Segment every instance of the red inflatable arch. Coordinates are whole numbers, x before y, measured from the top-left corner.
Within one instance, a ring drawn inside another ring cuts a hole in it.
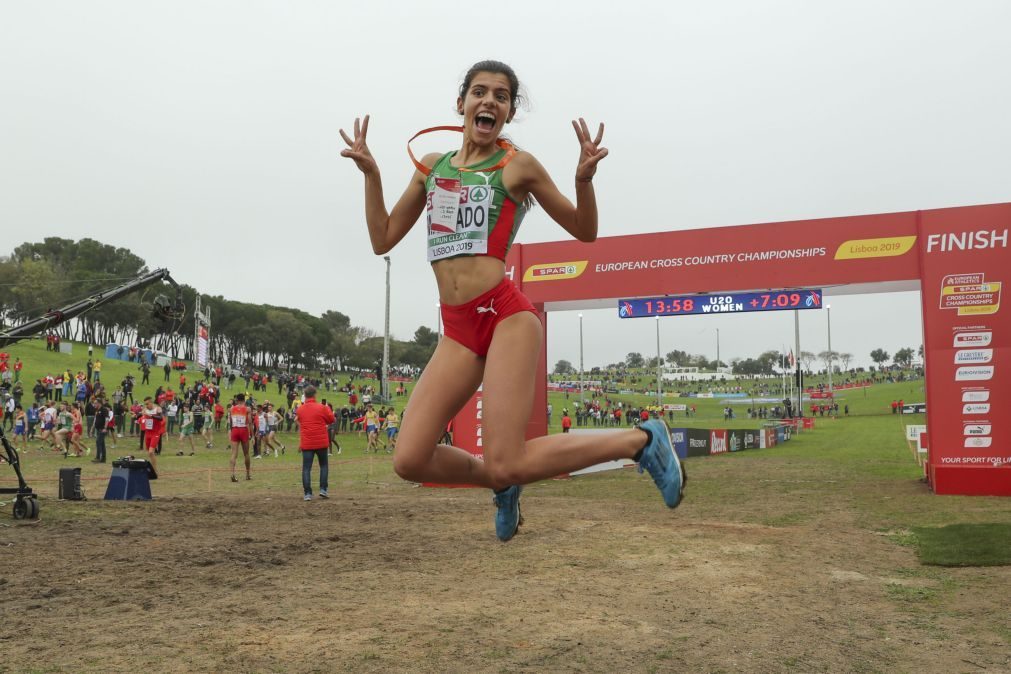
[[[1011,271],[1008,246],[1011,227],[1011,203],[956,208],[727,227],[600,238],[590,245],[574,241],[514,245],[506,261],[507,272],[537,307],[546,330],[548,311],[616,307],[618,298],[813,287],[826,289],[825,296],[917,290],[921,292],[925,356],[927,417],[929,440],[928,477],[935,494],[1011,495],[1011,329],[1011,307],[1001,307],[1003,276]],[[455,444],[481,455],[480,391],[454,421]],[[546,345],[539,358],[545,378],[536,395],[527,435],[530,439],[546,433]]]

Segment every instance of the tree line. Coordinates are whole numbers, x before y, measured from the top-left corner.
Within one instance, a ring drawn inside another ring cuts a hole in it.
[[[749,375],[774,375],[793,369],[783,352],[768,350],[755,357],[730,359],[730,365],[734,374]],[[835,372],[848,372],[854,357],[852,353],[825,350],[820,352],[801,351],[797,358],[802,370],[810,374],[815,364],[820,362],[826,372],[831,368]],[[709,360],[705,355],[688,353],[682,350],[668,352],[660,364],[675,367],[697,367],[701,371],[715,371],[728,365],[724,361]],[[592,373],[647,369],[655,371],[658,365],[656,356],[647,358],[638,352],[631,352],[620,363],[612,363],[602,368],[596,366],[584,372]],[[890,358],[896,366],[907,369],[913,365],[914,354],[923,357],[923,345],[918,351],[908,348],[898,349],[892,357],[881,348],[871,351],[869,355],[879,369],[883,369]],[[578,374],[578,369],[568,360],[563,359],[556,362],[553,374],[564,376]]]
[[[381,361],[384,338],[368,328],[353,325],[348,315],[332,309],[317,317],[295,308],[241,302],[218,296],[201,295],[202,306],[210,307],[212,319],[209,344],[210,358],[213,362],[269,369],[296,367],[312,369],[351,368],[373,369]],[[111,246],[89,238],[76,241],[50,236],[39,243],[22,243],[8,258],[0,258],[0,327],[18,324],[148,273],[146,262],[126,248]],[[56,328],[62,339],[100,344],[144,345],[182,359],[193,359],[193,311],[197,289],[181,284],[182,298],[187,310],[185,317],[167,330],[151,317],[151,303],[158,294],[174,295],[175,290],[166,284],[135,293],[97,308]],[[439,337],[431,329],[421,325],[409,341],[390,339],[390,364],[422,368],[433,352]]]

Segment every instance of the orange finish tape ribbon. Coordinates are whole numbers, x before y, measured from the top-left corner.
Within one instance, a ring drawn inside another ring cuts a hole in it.
[[[422,174],[428,176],[432,170],[416,159],[411,149],[410,144],[414,140],[420,136],[429,133],[439,131],[452,131],[463,132],[465,127],[459,126],[436,126],[418,132],[408,141],[407,148],[409,156],[416,167]],[[502,168],[516,155],[517,151],[515,147],[507,140],[500,138],[495,141],[498,146],[507,152],[500,161],[494,166],[489,168],[483,169],[483,171],[495,171]],[[462,168],[457,169],[462,172],[472,172],[476,169]]]

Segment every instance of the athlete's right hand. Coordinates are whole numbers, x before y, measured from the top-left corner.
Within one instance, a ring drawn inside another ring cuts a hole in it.
[[[369,121],[369,115],[365,115],[364,120],[360,122],[359,117],[354,120],[354,136],[353,141],[342,128],[340,134],[347,145],[349,149],[342,150],[340,154],[344,157],[351,158],[362,172],[367,175],[378,171],[378,165],[367,147],[366,138]]]

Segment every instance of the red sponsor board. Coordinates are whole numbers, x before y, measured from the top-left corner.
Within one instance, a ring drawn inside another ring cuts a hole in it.
[[[919,277],[915,251],[916,213],[891,214],[836,218],[609,237],[602,237],[590,245],[569,241],[524,245],[521,254],[506,260],[508,265],[521,258],[513,280],[522,280],[522,289],[534,303],[755,289],[832,286],[836,284],[905,281]]]
[[[483,405],[483,392],[479,389],[471,398],[460,412],[453,418],[452,438],[454,446],[462,448],[483,459],[483,429],[482,425]],[[424,483],[429,487],[472,487],[475,485],[461,484],[446,484]]]
[[[1009,230],[1011,226],[1011,204],[923,212],[919,224],[919,255],[921,259],[922,299],[925,333],[928,426],[930,433],[927,473],[936,494],[1011,495],[1011,422],[1005,411],[1011,408],[1011,311],[1001,303],[1001,289],[1009,272]]]
[[[710,454],[718,454],[728,452],[727,434],[727,430],[722,429],[720,430],[710,430]]]

